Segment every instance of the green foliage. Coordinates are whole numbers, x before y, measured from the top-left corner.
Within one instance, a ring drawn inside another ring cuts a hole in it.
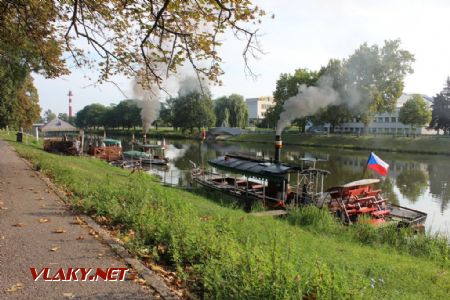
[[[306,69],[297,69],[293,75],[285,73],[281,74],[276,84],[276,88],[273,94],[276,105],[268,109],[266,115],[265,121],[271,128],[275,127],[283,108],[285,101],[291,97],[297,95],[299,86],[303,84],[307,86],[315,85],[320,76],[318,72],[313,71]],[[306,118],[301,120],[297,120],[292,124],[298,124],[304,129],[306,122]]]
[[[62,120],[66,122],[70,122],[71,120],[70,121],[69,117],[67,113],[59,113],[58,115],[58,119]]]
[[[430,124],[430,127],[436,130],[443,130],[445,134],[450,134],[450,77],[446,80],[446,85],[441,93],[437,94],[433,99],[432,112],[432,116]]]
[[[404,124],[411,125],[411,127],[419,127],[423,126],[427,124],[431,121],[431,111],[428,106],[425,99],[420,95],[416,94],[409,98],[405,103],[400,110],[399,115],[399,120]]]
[[[360,46],[344,63],[346,83],[347,84],[346,93],[349,95],[356,94],[360,102],[356,107],[361,116],[364,123],[369,124],[372,119],[373,114],[387,111],[389,112],[394,111],[397,99],[401,96],[404,86],[404,77],[408,74],[413,72],[411,65],[415,60],[413,55],[409,52],[400,48],[400,40],[387,40],[381,48],[377,45],[368,46],[366,42]]]
[[[49,109],[45,111],[44,112],[44,117],[46,123],[47,121],[47,123],[55,119],[56,118],[56,114],[50,109]]]
[[[216,126],[220,126],[225,123],[228,127],[236,127],[245,128],[247,125],[248,117],[248,113],[247,106],[242,95],[233,94],[232,95],[219,98],[214,101],[214,110],[216,117]]]
[[[40,119],[40,113],[41,109],[39,105],[39,98],[37,90],[33,83],[33,79],[29,74],[25,80],[23,84],[17,92],[15,101],[12,101],[14,105],[12,111],[10,111],[9,119],[14,121],[9,124],[16,127],[31,128],[33,123]]]
[[[394,247],[382,246],[377,241],[370,247],[357,245],[373,234],[364,228],[356,244],[344,231],[353,228],[330,224],[324,212],[306,211],[303,216],[298,218],[300,226],[290,225],[286,221],[269,218],[257,218],[237,210],[221,207],[200,196],[182,190],[164,187],[147,174],[131,174],[125,170],[108,166],[105,162],[81,157],[65,157],[46,153],[32,145],[13,143],[19,153],[40,166],[41,171],[51,176],[56,183],[74,192],[73,205],[89,212],[107,217],[112,225],[121,224],[123,236],[131,228],[136,234],[125,244],[137,254],[144,254],[172,266],[179,276],[186,279],[186,284],[199,298],[212,299],[385,299],[399,298],[404,299],[441,299],[447,297],[450,280],[447,261],[443,260],[444,244],[427,236],[400,240],[405,253],[414,250],[419,257],[398,254]],[[395,233],[389,229],[383,235],[386,239]],[[333,235],[332,227],[345,230]],[[320,216],[324,220],[314,221],[314,215]],[[314,229],[315,223],[326,232]]]
[[[193,91],[188,93],[180,93],[178,97],[170,100],[172,113],[173,115],[172,126],[176,128],[180,128],[184,131],[189,130],[192,132],[195,127],[200,131],[202,128],[214,126],[216,121],[213,109],[213,103],[209,92],[202,93],[198,91]]]
[[[138,106],[135,100],[129,100],[122,100],[119,104],[106,107],[100,104],[93,104],[85,106],[82,110],[78,111],[75,121],[76,125],[80,128],[96,128],[100,127],[109,128],[120,128],[118,127],[127,128],[135,127],[142,124],[140,113],[141,110]]]
[[[17,128],[21,127],[30,128],[32,123],[38,120],[40,112],[39,99],[37,91],[33,84],[33,79],[30,74],[29,66],[23,61],[21,61],[17,51],[9,53],[5,50],[0,41],[0,128],[8,126]]]

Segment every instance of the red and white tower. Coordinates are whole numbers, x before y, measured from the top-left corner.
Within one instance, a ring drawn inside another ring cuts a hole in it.
[[[72,117],[72,98],[73,94],[72,91],[69,91],[68,95],[69,97],[69,119],[73,118]]]

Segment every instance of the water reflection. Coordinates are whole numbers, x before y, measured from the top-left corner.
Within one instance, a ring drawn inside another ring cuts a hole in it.
[[[434,231],[440,231],[449,232],[450,212],[449,202],[450,198],[450,158],[446,156],[404,154],[384,152],[376,153],[390,165],[389,175],[385,180],[371,170],[364,172],[365,167],[370,151],[356,151],[321,148],[308,148],[296,146],[284,146],[282,153],[283,161],[299,164],[303,163],[300,159],[304,157],[312,157],[327,160],[318,163],[317,167],[329,170],[331,174],[326,179],[325,184],[326,188],[341,184],[358,179],[371,177],[383,179],[380,188],[382,188],[387,198],[394,203],[428,212],[427,227]],[[231,143],[205,143],[189,140],[177,140],[171,141],[166,139],[168,146],[166,153],[170,160],[168,171],[158,171],[161,177],[165,176],[166,180],[170,177],[173,183],[179,183],[178,176],[182,177],[181,182],[185,185],[189,180],[189,175],[186,171],[192,168],[192,162],[199,166],[208,166],[207,160],[228,153],[242,152],[267,158],[273,157],[273,146],[269,144]],[[156,139],[150,141],[156,144]],[[127,143],[125,139],[124,144],[126,148]]]

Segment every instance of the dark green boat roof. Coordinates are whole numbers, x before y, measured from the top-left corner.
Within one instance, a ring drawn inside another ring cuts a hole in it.
[[[290,165],[282,163],[275,163],[271,161],[250,158],[248,157],[236,155],[226,155],[208,161],[212,166],[223,170],[242,174],[248,176],[264,179],[269,179],[281,181],[281,180],[285,179],[288,173],[298,172],[301,174],[312,174],[316,175],[319,174],[326,175],[330,173],[328,170],[312,169],[311,168],[305,169],[299,166]]]

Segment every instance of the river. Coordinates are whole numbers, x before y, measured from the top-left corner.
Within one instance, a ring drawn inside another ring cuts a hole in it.
[[[382,178],[381,186],[387,199],[395,203],[428,213],[426,228],[431,232],[441,232],[450,237],[450,157],[446,156],[419,154],[410,154],[386,152],[375,153],[390,165],[388,177],[384,179],[368,169],[365,174],[365,178]],[[190,161],[198,165],[207,165],[209,159],[228,153],[244,153],[268,157],[273,157],[273,146],[269,144],[252,143],[210,142],[203,143],[191,140],[174,140],[166,139],[167,146],[166,155],[170,160],[167,170],[153,170],[167,182],[178,183],[186,183],[187,170],[192,167]],[[325,188],[356,180],[361,179],[370,151],[306,147],[285,145],[282,150],[282,158],[284,162],[291,162],[300,164],[300,158],[307,157],[317,157],[326,160],[317,163],[316,167],[328,170],[332,173],[325,179]],[[125,150],[129,147],[127,141],[122,138]]]

